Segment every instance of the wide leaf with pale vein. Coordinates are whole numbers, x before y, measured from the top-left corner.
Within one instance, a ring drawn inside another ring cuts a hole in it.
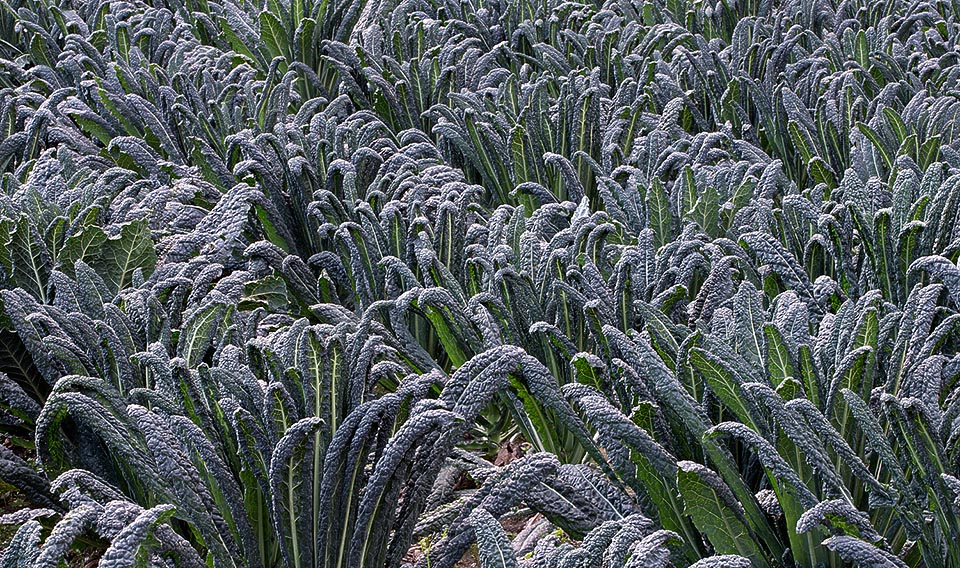
[[[752,559],[753,566],[768,566],[764,553],[760,549],[745,523],[743,510],[727,486],[717,474],[700,464],[688,461],[682,461],[678,463],[677,483],[685,506],[684,510],[693,520],[698,529],[704,533],[717,552],[721,554],[737,554]]]
[[[116,294],[132,283],[135,271],[140,270],[143,277],[148,277],[153,271],[157,262],[157,256],[147,220],[140,220],[121,225],[119,234],[106,240],[97,250],[96,256],[89,263],[102,277],[112,292]]]

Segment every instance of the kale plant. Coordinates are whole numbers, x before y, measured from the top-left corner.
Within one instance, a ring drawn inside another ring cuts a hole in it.
[[[70,566],[78,549],[106,568],[453,568],[469,553],[485,568],[960,566],[960,4],[946,0],[263,0],[0,0],[0,436],[0,477],[32,505],[0,517],[17,531],[0,556],[0,568]]]

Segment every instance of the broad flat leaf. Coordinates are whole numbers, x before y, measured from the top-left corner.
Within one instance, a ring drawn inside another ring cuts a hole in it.
[[[250,310],[261,307],[272,313],[282,312],[290,304],[286,284],[284,279],[275,275],[269,275],[261,279],[245,283],[243,290],[243,296],[238,306],[242,310]]]
[[[768,566],[764,554],[756,543],[745,523],[743,510],[728,487],[717,474],[700,464],[688,461],[680,461],[678,465],[677,482],[684,504],[684,512],[692,518],[696,526],[707,538],[719,554],[738,554],[753,560],[753,566]]]
[[[650,219],[650,227],[654,230],[655,238],[655,246],[658,248],[673,239],[672,228],[673,221],[668,198],[662,184],[658,179],[654,179],[652,185],[647,192],[648,207]]]
[[[157,257],[149,226],[146,220],[139,220],[121,225],[120,234],[110,238],[96,246],[96,251],[90,251],[93,255],[88,263],[100,274],[112,293],[116,294],[131,284],[135,270],[140,269],[144,277],[148,277],[156,267]]]
[[[37,369],[29,352],[18,335],[8,330],[0,330],[0,373],[4,373],[17,383],[39,401],[45,399],[50,389]]]
[[[791,363],[788,349],[780,333],[775,325],[766,323],[763,327],[763,332],[766,338],[767,346],[767,358],[766,356],[767,369],[773,386],[776,387],[786,378],[794,376],[794,371]]]
[[[96,255],[99,249],[108,239],[107,234],[99,226],[88,226],[78,233],[72,235],[67,238],[58,258],[59,269],[69,276],[74,276],[74,264],[79,260],[89,261]]]
[[[315,436],[323,424],[318,417],[302,419],[290,428],[276,446],[272,455],[268,475],[273,503],[274,526],[280,531],[281,551],[289,567],[297,568],[313,566],[316,549],[317,528],[315,524],[315,513],[311,506],[319,496],[315,494],[319,487],[319,483],[311,483],[312,479],[319,479],[318,463],[314,460],[315,451],[314,444],[322,441]]]
[[[51,267],[49,254],[43,241],[30,219],[24,215],[19,220],[10,235],[8,246],[13,269],[11,279],[13,287],[21,287],[43,303],[47,302],[47,282],[50,276]]]
[[[696,346],[689,353],[689,362],[704,378],[709,385],[710,389],[737,417],[742,422],[754,428],[754,422],[750,412],[751,404],[744,394],[741,387],[742,381],[738,379],[735,372],[717,355]]]
[[[736,329],[737,351],[746,361],[758,367],[762,364],[765,354],[764,336],[763,327],[765,319],[761,302],[760,294],[750,282],[745,280],[740,286],[733,299]]]
[[[220,330],[226,328],[234,307],[225,303],[217,302],[213,302],[197,310],[188,318],[180,335],[177,350],[179,355],[185,359],[189,367],[194,367],[202,361],[206,354],[208,349],[215,340]]]

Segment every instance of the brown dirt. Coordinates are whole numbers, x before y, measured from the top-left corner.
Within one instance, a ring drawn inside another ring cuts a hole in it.
[[[496,456],[492,464],[499,467],[506,465],[515,460],[523,457],[524,453],[520,443],[514,443],[506,442],[500,447]]]
[[[457,568],[480,568],[480,565],[475,545],[473,545],[459,562],[454,566]]]

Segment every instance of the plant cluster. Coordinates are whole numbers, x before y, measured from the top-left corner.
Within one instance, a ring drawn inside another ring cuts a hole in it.
[[[99,550],[101,568],[308,568],[453,567],[474,544],[483,568],[960,566],[960,3],[941,0],[0,0],[0,431],[0,479],[16,487],[32,506],[0,518],[19,528],[0,559],[2,568],[63,566],[71,549]],[[518,534],[508,534],[500,520],[518,512],[531,518]],[[525,449],[493,464],[490,456],[518,445]]]

